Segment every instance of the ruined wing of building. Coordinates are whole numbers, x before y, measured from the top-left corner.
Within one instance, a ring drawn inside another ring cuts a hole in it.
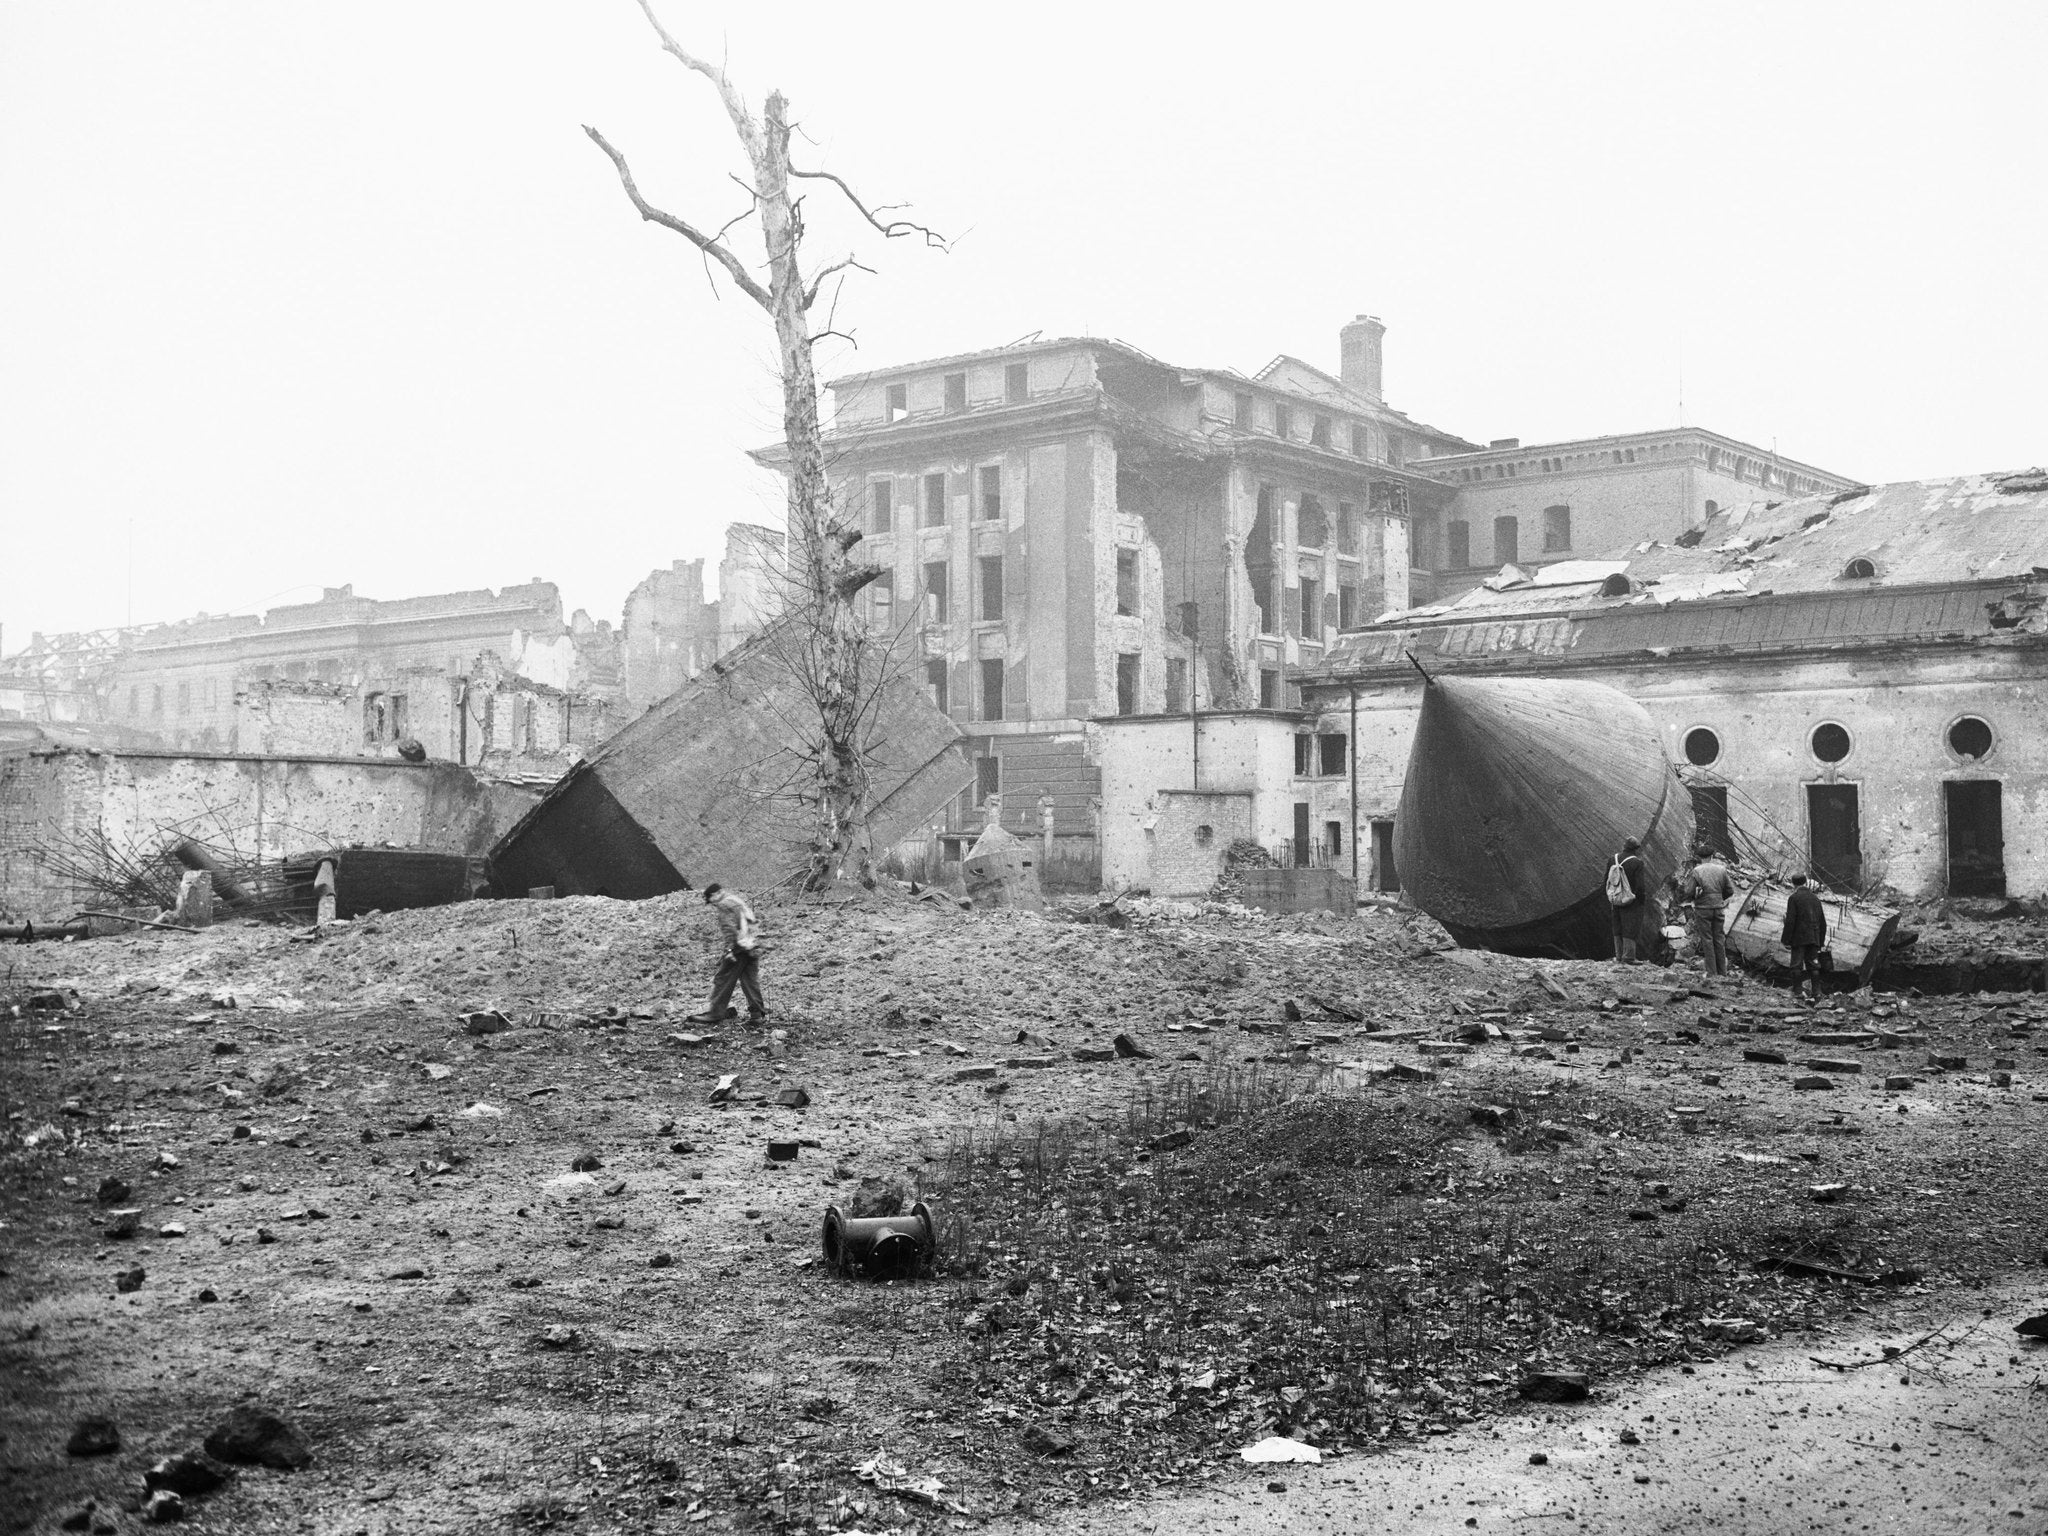
[[[885,569],[864,598],[875,625],[904,632],[933,699],[966,729],[978,779],[926,841],[925,874],[958,859],[995,810],[1008,831],[1042,838],[1048,883],[1093,889],[1101,877],[1103,779],[1083,737],[1087,721],[1295,710],[1301,701],[1291,674],[1319,667],[1342,636],[1389,612],[1479,584],[1495,554],[1536,564],[1621,541],[1674,536],[1740,499],[1851,483],[1709,432],[1649,433],[1522,451],[1505,441],[1486,448],[1415,420],[1386,403],[1383,323],[1361,315],[1339,329],[1337,374],[1284,354],[1254,373],[1172,366],[1113,339],[1037,340],[834,379],[827,454],[840,516],[860,522],[864,555]],[[1291,824],[1245,831],[1279,847],[1303,832]],[[1326,852],[1335,833],[1317,825],[1306,836]],[[783,452],[769,447],[755,457],[777,467]]]
[[[782,546],[780,531],[735,524],[719,567],[721,600],[705,600],[704,560],[679,560],[650,574],[628,595],[619,627],[579,611],[565,618],[558,588],[546,581],[385,601],[357,595],[351,585],[325,589],[319,601],[279,607],[260,615],[205,615],[178,622],[50,637],[37,634],[23,650],[0,661],[0,720],[96,726],[106,743],[193,753],[397,758],[414,744],[429,758],[469,766],[488,776],[541,785],[760,630],[773,610],[771,578]]]
[[[1393,831],[1423,681],[1417,673],[1598,680],[1646,707],[1689,787],[1700,834],[1718,846],[1781,869],[1806,868],[1831,887],[1911,898],[2048,895],[2048,759],[2041,718],[2048,681],[2048,475],[2038,470],[1743,500],[1673,538],[1644,541],[1601,558],[1560,563],[1389,617],[1348,635],[1297,676],[1305,707],[1295,721],[1221,716],[1203,725],[1204,779],[1191,779],[1186,725],[1127,721],[1098,726],[1106,808],[1105,880],[1193,890],[1213,879],[1219,845],[1236,834],[1280,844],[1291,856],[1355,864],[1363,887],[1399,890]]]

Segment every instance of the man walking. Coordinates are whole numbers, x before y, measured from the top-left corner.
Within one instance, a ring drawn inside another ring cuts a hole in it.
[[[1686,885],[1687,896],[1693,908],[1697,930],[1710,975],[1725,976],[1727,969],[1725,934],[1726,908],[1734,893],[1733,881],[1726,867],[1709,847],[1702,845],[1695,850],[1697,859]]]
[[[1647,868],[1639,854],[1640,840],[1628,837],[1614,859],[1607,874],[1605,890],[1611,912],[1616,958],[1626,964],[1636,963],[1641,926],[1646,907]]]
[[[723,1021],[728,1015],[731,996],[736,986],[743,990],[748,1006],[748,1023],[764,1023],[767,1017],[758,980],[759,923],[754,912],[741,894],[727,891],[715,881],[704,888],[703,900],[715,909],[727,946],[715,978],[711,1001],[704,1012],[688,1017],[690,1023],[714,1023]]]
[[[1827,940],[1827,920],[1819,897],[1801,873],[1790,876],[1793,889],[1789,898],[1781,939],[1789,951],[1796,995],[1802,992],[1810,975],[1811,979],[1811,1000],[1817,1003],[1820,989],[1818,957]]]

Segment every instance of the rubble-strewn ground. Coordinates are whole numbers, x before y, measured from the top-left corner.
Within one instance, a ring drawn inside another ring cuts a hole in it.
[[[1688,973],[1431,953],[1422,925],[1385,911],[1347,922],[1144,904],[1130,929],[892,900],[765,912],[779,948],[763,967],[781,1041],[730,1024],[688,1044],[712,950],[703,906],[683,896],[655,902],[486,903],[347,923],[314,940],[255,926],[0,951],[0,999],[75,987],[79,1007],[6,1016],[0,1221],[0,1529],[52,1529],[91,1496],[129,1529],[144,1466],[196,1443],[234,1403],[256,1401],[297,1422],[316,1458],[300,1473],[249,1471],[189,1511],[198,1529],[339,1531],[941,1528],[1237,1478],[1236,1448],[1271,1432],[1368,1455],[1522,1411],[1514,1386],[1529,1367],[1584,1365],[1603,1399],[1634,1371],[1854,1322],[1864,1332],[2043,1261],[2048,999],[2029,993],[1915,999],[1862,993],[1813,1012],[1755,980],[1697,987]],[[930,1198],[940,1214],[940,1274],[913,1285],[844,1280],[815,1261],[820,1213],[867,1182]],[[67,1458],[70,1426],[97,1411],[120,1423],[119,1453]],[[456,1015],[500,1006],[516,1027],[473,1037]],[[1125,1033],[1150,1057],[1075,1060]],[[109,1237],[110,1211],[141,1208],[136,1237]],[[803,1141],[794,1164],[767,1163],[769,1139]],[[96,1197],[109,1174],[133,1186],[125,1202]]]

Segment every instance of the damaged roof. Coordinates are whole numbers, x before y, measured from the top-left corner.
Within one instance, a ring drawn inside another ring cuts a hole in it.
[[[1750,651],[1862,643],[1906,643],[2048,632],[2040,583],[2048,582],[2048,471],[2035,469],[1870,487],[1728,509],[1674,543],[1646,542],[1605,561],[1571,561],[1527,577],[1514,570],[1449,604],[1388,614],[1366,629],[1345,635],[1326,657],[1300,674],[1303,681],[1332,680],[1405,663],[1406,654],[1501,665],[1520,659],[1602,659],[1721,648]]]

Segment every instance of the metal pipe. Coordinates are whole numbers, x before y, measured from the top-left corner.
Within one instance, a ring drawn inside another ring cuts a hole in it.
[[[929,1205],[919,1201],[907,1215],[849,1219],[836,1205],[826,1208],[821,1235],[824,1258],[842,1274],[865,1273],[876,1277],[914,1275],[935,1255],[935,1225]]]

